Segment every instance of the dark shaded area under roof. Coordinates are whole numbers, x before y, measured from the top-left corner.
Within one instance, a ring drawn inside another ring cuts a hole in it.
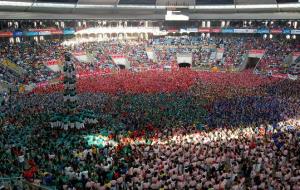
[[[76,3],[79,1],[77,0],[37,0],[37,2],[50,3],[73,3],[71,4]]]
[[[196,5],[206,5],[221,4],[234,4],[234,0],[196,0]]]
[[[277,0],[277,3],[293,3],[300,2],[298,0]]]
[[[129,4],[146,5],[154,5],[156,4],[156,0],[120,0],[119,3],[119,4],[123,5],[122,4],[124,5]]]

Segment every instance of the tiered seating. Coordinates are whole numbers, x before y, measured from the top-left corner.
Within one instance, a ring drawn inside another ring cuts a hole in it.
[[[224,58],[224,63],[223,63],[225,67],[230,66],[234,66],[236,67],[240,65],[242,61],[243,56],[246,52],[246,44],[244,40],[245,39],[239,38],[235,39],[230,39],[229,41],[225,41],[225,45]]]
[[[274,73],[278,73],[283,67],[284,61],[287,55],[288,56],[296,48],[293,44],[285,42],[285,41],[276,40],[274,41],[270,41],[270,42],[267,46],[265,55],[263,57],[258,64],[258,69],[262,71],[271,71]]]

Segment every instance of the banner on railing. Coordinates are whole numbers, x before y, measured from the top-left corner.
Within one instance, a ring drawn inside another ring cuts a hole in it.
[[[300,30],[291,30],[291,34],[300,34]]]
[[[298,57],[300,56],[300,52],[293,52],[292,55]]]
[[[283,29],[282,33],[283,31],[283,34],[291,34],[291,30],[289,29]]]
[[[211,28],[200,28],[199,27],[198,32],[205,33],[210,33],[211,32]]]
[[[29,29],[28,31],[38,32],[47,31],[53,31],[57,30],[57,28],[51,27],[50,28],[46,28],[36,29]]]
[[[124,55],[111,55],[111,58],[116,59],[122,59],[127,57]]]
[[[288,78],[292,80],[297,80],[298,78],[298,76],[296,75],[288,74]]]
[[[265,53],[265,50],[255,49],[251,49],[253,50],[249,50],[248,53],[248,57],[255,58],[262,58]]]
[[[177,32],[179,32],[179,29],[177,28],[168,28],[168,30],[166,30],[170,33]]]
[[[221,28],[215,28],[211,29],[211,32],[214,33],[221,33]]]
[[[13,33],[11,32],[0,32],[0,37],[9,37],[13,36]]]
[[[221,60],[223,57],[224,52],[224,48],[218,48],[216,54],[216,58],[217,60]]]
[[[198,32],[198,28],[187,28],[187,32],[191,32],[196,33]]]
[[[125,55],[111,55],[111,57],[115,64],[127,69],[128,69],[130,68],[130,64]]]
[[[65,29],[63,33],[66,35],[70,35],[75,34],[75,30],[73,29]]]
[[[265,52],[265,50],[253,49],[251,50],[249,50],[248,53],[251,54],[264,54]]]
[[[262,28],[264,29],[257,29],[256,33],[263,34],[269,34],[270,32],[270,30],[268,29]]]
[[[256,33],[257,31],[257,29],[234,29],[234,33]]]
[[[181,28],[180,31],[180,33],[187,33],[188,32],[187,29],[183,28]]]
[[[271,29],[271,33],[274,34],[281,34],[282,33],[282,29]]]
[[[35,31],[28,31],[30,32],[25,32],[24,35],[27,36],[37,36],[39,33]]]
[[[192,63],[192,55],[191,53],[181,54],[179,53],[175,56],[177,56],[177,62],[178,64],[183,63],[193,64]]]
[[[13,36],[16,37],[18,37],[23,36],[23,32],[19,31],[15,31],[14,33],[13,31]]]
[[[51,65],[55,65],[59,64],[59,61],[54,59],[47,61],[47,65],[50,66]]]
[[[40,82],[35,85],[38,87],[46,87],[48,85],[48,81],[43,81],[45,82]]]
[[[86,52],[82,51],[77,51],[79,52],[73,52],[72,54],[75,56],[79,56],[86,55]]]
[[[92,62],[92,61],[89,56],[85,53],[87,52],[81,51],[79,52],[77,52],[73,53],[73,54],[79,62],[85,63]]]
[[[64,34],[62,30],[54,30],[50,32],[52,33],[50,34],[55,35],[59,35]]]
[[[222,33],[234,33],[234,29],[232,28],[225,28],[227,29],[222,29]]]
[[[49,31],[40,31],[39,34],[40,36],[51,35],[51,32]]]

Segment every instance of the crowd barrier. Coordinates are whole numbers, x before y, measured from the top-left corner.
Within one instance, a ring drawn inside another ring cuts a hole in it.
[[[17,189],[28,190],[56,190],[56,188],[54,187],[49,187],[43,186],[36,184],[31,183],[23,179],[23,177],[8,177],[6,178],[0,178],[0,189],[8,189],[10,190],[14,188],[12,187],[17,187]]]

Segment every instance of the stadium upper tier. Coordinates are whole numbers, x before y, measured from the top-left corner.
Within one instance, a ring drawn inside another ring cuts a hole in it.
[[[242,0],[235,0],[237,1],[231,0],[182,0],[118,0],[120,1],[114,0],[5,0],[11,2],[16,1],[23,2],[50,3],[58,3],[79,4],[99,4],[97,5],[105,4],[109,4],[113,5],[120,4],[131,4],[136,5],[134,4],[149,5],[156,5],[154,4],[161,5],[202,5],[223,4],[262,4],[262,3],[266,4],[287,3],[294,3],[299,1],[297,0],[254,0],[250,1]]]
[[[218,12],[231,11],[231,12],[242,11],[253,11],[255,12],[261,10],[263,11],[267,9],[276,12],[280,11],[283,12],[295,11],[299,8],[299,4],[298,0],[253,0],[249,1],[243,0],[176,0],[63,0],[65,1],[57,0],[7,0],[3,1],[0,1],[0,10],[5,11],[11,10],[16,11],[39,12],[48,13],[59,11],[63,13],[72,13],[76,10],[76,13],[91,13],[96,14],[93,10],[103,9],[106,10],[112,10],[118,11],[131,9],[142,10],[164,10],[167,8],[183,8],[188,10],[192,10],[192,13],[199,10],[206,11],[218,10]],[[100,14],[108,14],[105,12],[97,13]],[[64,12],[60,10],[64,8]],[[157,11],[156,14],[160,14]]]
[[[215,66],[221,70],[239,71],[249,67],[260,73],[271,73],[275,75],[287,76],[287,74],[300,75],[300,64],[296,61],[300,51],[300,48],[296,41],[283,38],[271,39],[267,39],[251,37],[227,37],[213,36],[214,37],[197,36],[192,37],[184,36],[179,37],[164,37],[145,40],[117,41],[115,40],[73,44],[71,43],[67,46],[62,45],[62,41],[23,42],[14,44],[5,43],[1,43],[0,66],[0,79],[6,83],[17,84],[41,84],[55,79],[59,79],[62,67],[63,55],[65,51],[71,51],[77,60],[76,66],[78,77],[82,77],[112,73],[121,69],[126,68],[135,72],[149,70],[169,70],[177,69],[182,64],[188,64],[192,67],[199,69],[209,69]],[[255,58],[254,62],[251,58]]]

